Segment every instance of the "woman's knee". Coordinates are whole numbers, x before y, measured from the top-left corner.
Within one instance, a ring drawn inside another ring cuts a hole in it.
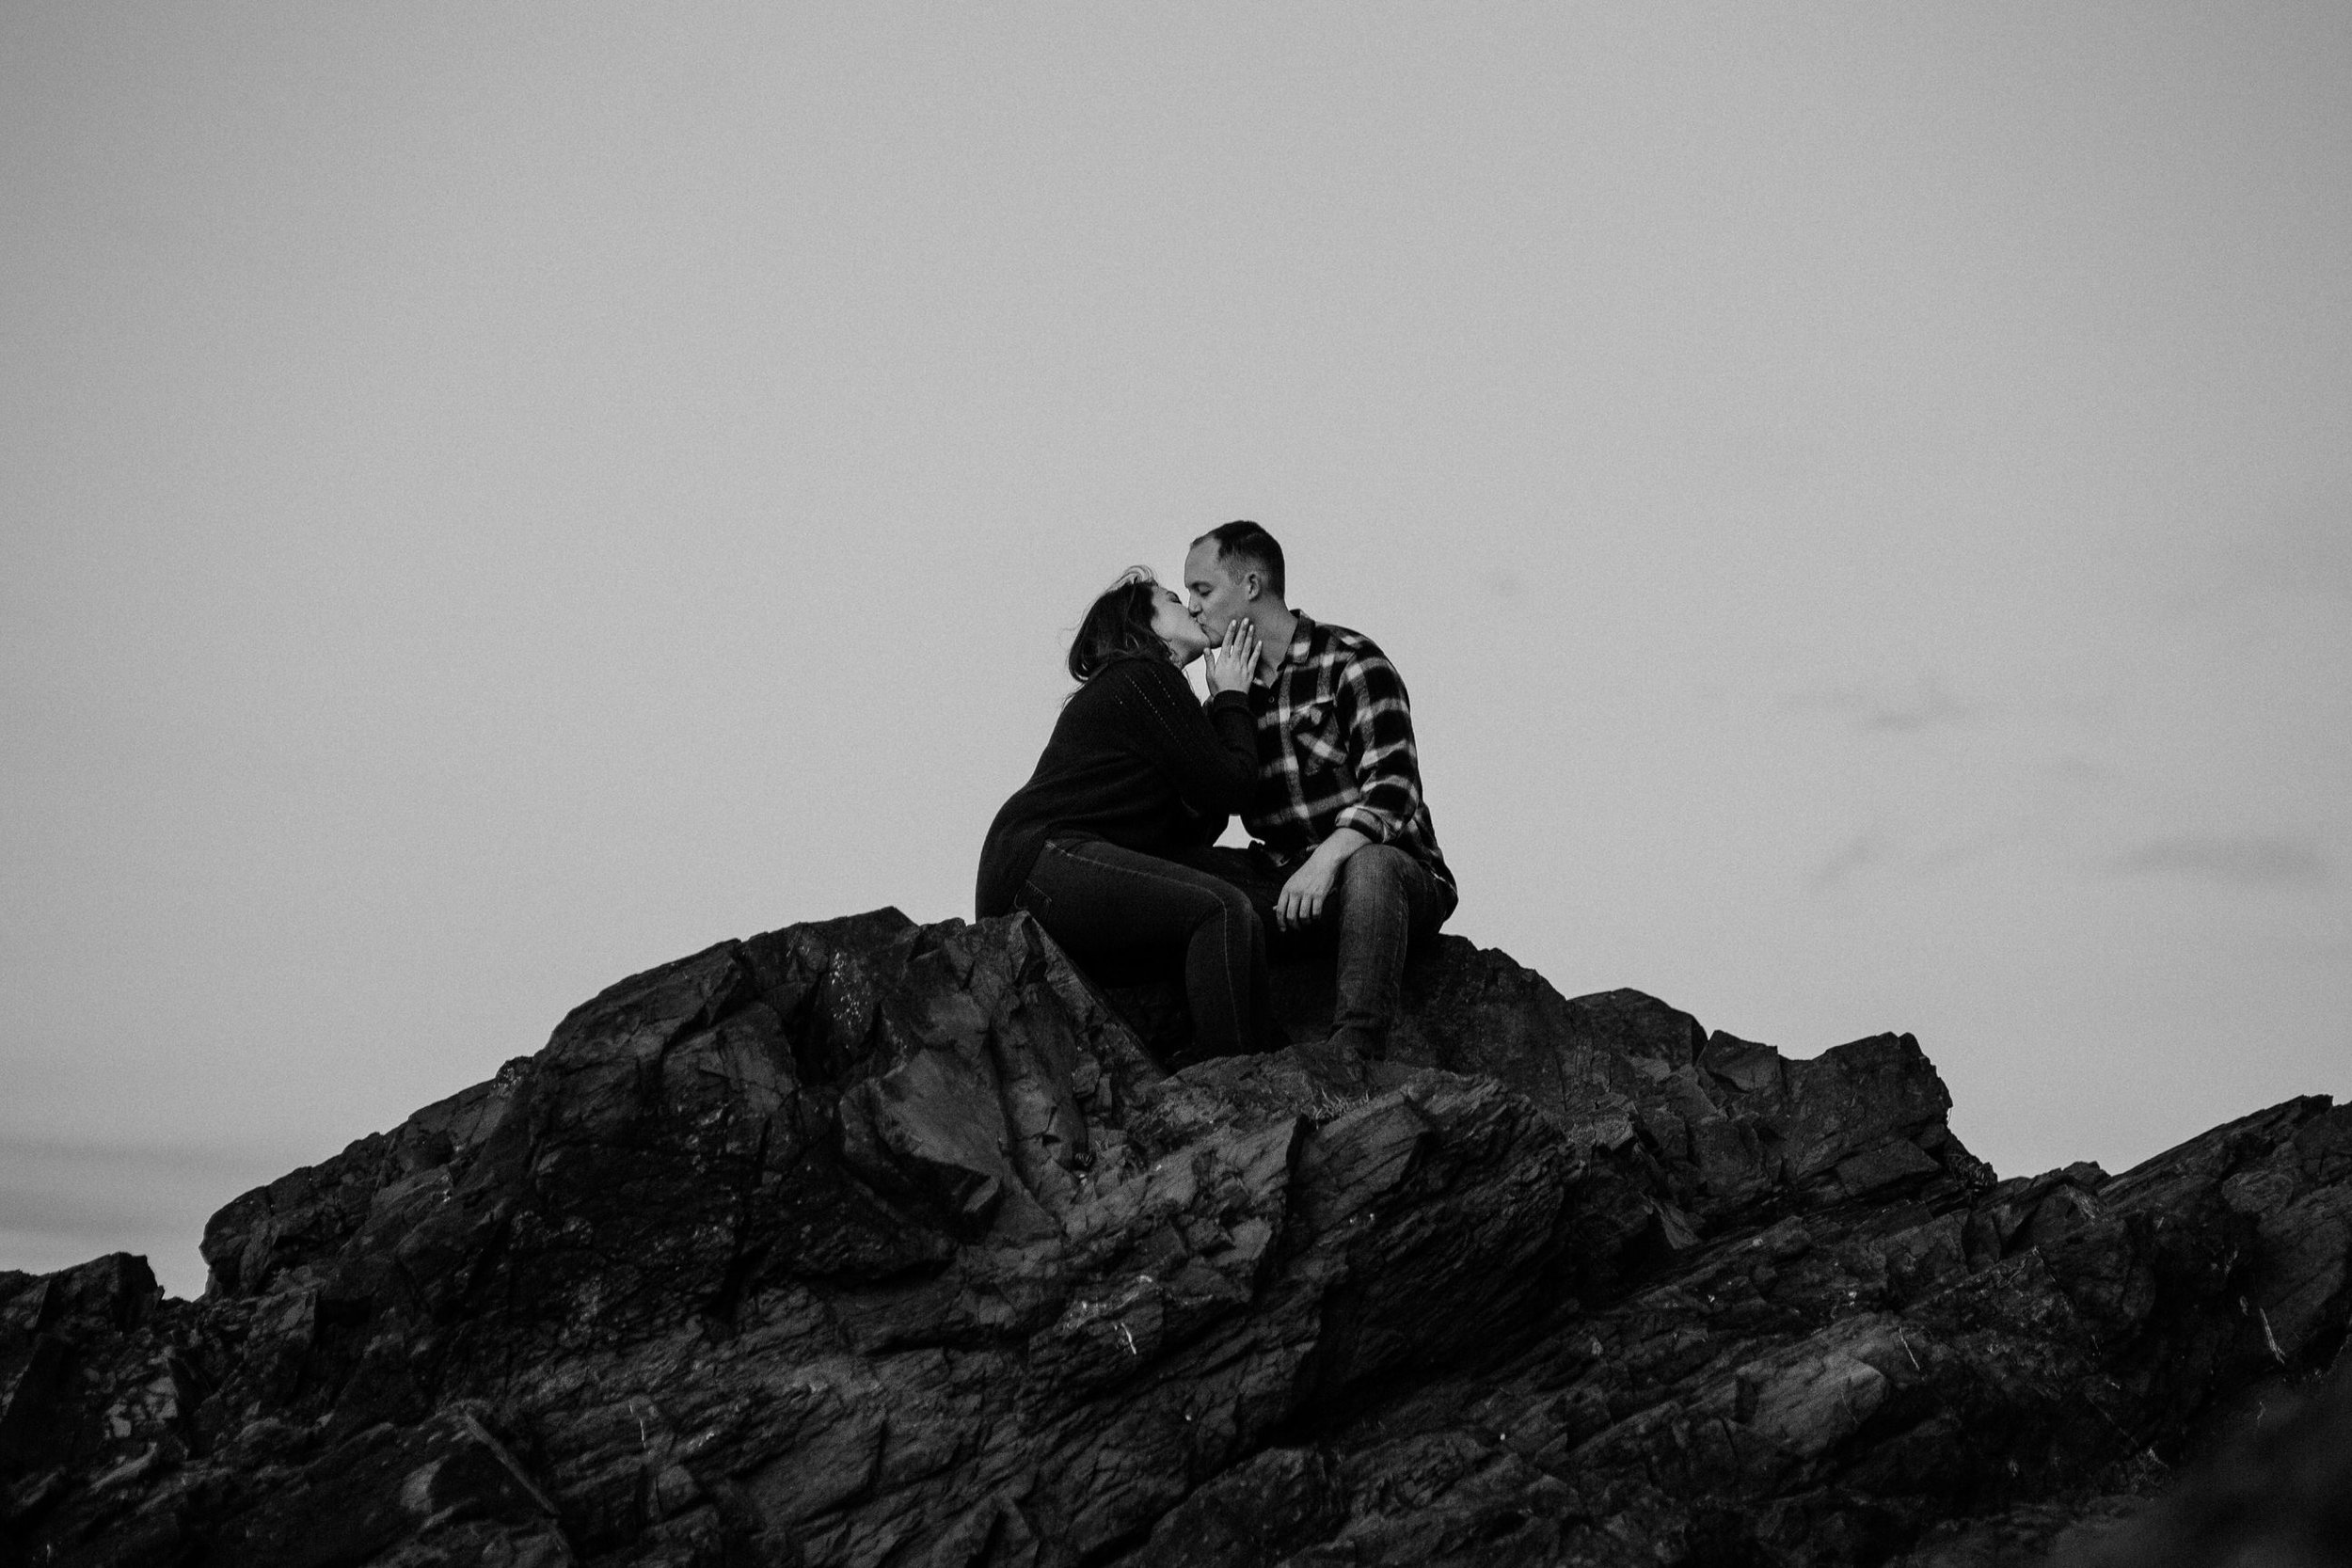
[[[1245,932],[1256,924],[1258,916],[1247,895],[1233,885],[1218,881],[1212,887],[1204,887],[1202,891],[1215,895],[1202,900],[1200,913],[1201,924],[1218,923],[1237,932]]]
[[[1227,911],[1236,940],[1245,942],[1255,952],[1262,954],[1264,945],[1263,920],[1257,906],[1247,895],[1236,888],[1226,901]]]

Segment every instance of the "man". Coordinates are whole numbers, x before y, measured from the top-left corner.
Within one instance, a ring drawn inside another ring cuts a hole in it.
[[[1345,1072],[1381,1055],[1401,1005],[1402,971],[1410,941],[1433,935],[1459,902],[1455,883],[1438,847],[1421,784],[1407,693],[1393,665],[1371,640],[1343,627],[1320,624],[1286,605],[1282,549],[1266,530],[1246,519],[1223,525],[1194,540],[1184,565],[1189,610],[1215,641],[1237,619],[1248,621],[1263,644],[1249,696],[1257,731],[1260,780],[1244,823],[1258,841],[1249,850],[1200,850],[1195,863],[1240,885],[1260,905],[1277,946],[1337,952],[1337,1003],[1329,1051]]]

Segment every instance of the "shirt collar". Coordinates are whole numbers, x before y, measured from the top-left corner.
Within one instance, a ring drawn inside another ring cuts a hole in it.
[[[1311,656],[1312,649],[1312,636],[1316,624],[1304,611],[1295,611],[1295,623],[1293,636],[1281,662],[1285,666],[1304,663]]]
[[[1311,639],[1315,625],[1304,611],[1294,611],[1295,618],[1294,633],[1280,659],[1261,678],[1253,674],[1253,686],[1261,689],[1271,689],[1280,679],[1285,670],[1303,665],[1311,654]]]

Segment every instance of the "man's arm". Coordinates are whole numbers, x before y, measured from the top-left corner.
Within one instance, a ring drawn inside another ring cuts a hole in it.
[[[1325,839],[1285,882],[1275,904],[1278,927],[1287,931],[1303,927],[1320,918],[1342,864],[1371,840],[1354,828],[1340,827]]]
[[[1345,732],[1349,765],[1362,798],[1339,812],[1336,825],[1361,832],[1370,842],[1386,843],[1402,836],[1422,807],[1422,796],[1409,702],[1402,678],[1385,656],[1372,648],[1347,662],[1341,672],[1336,693],[1338,715]]]
[[[1278,924],[1287,931],[1318,920],[1343,863],[1366,844],[1388,842],[1401,835],[1421,807],[1422,793],[1408,699],[1402,679],[1386,657],[1374,649],[1350,659],[1342,671],[1336,698],[1351,767],[1362,798],[1339,812],[1334,829],[1287,881],[1276,905]]]

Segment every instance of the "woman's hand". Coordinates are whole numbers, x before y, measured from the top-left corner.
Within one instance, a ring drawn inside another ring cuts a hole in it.
[[[1208,652],[1206,684],[1211,694],[1230,690],[1248,691],[1259,657],[1261,643],[1252,625],[1244,617],[1236,616],[1229,625],[1224,640]]]

